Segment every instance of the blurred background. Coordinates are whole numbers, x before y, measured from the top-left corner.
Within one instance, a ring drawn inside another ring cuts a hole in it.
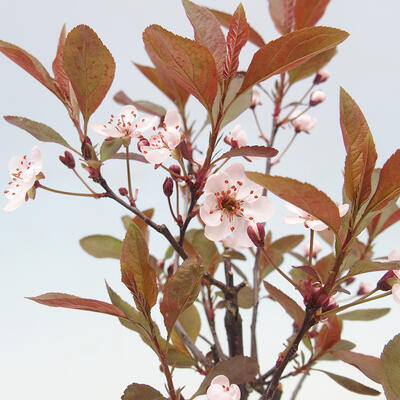
[[[107,199],[98,200],[66,197],[40,190],[35,201],[30,201],[11,213],[0,212],[1,229],[0,330],[0,397],[8,400],[33,399],[48,400],[119,399],[127,385],[133,382],[149,384],[162,391],[164,383],[155,354],[142,344],[138,336],[121,326],[116,318],[93,313],[44,307],[23,298],[49,292],[62,292],[108,301],[104,280],[126,300],[131,297],[120,281],[119,266],[117,260],[92,258],[79,247],[79,239],[90,234],[101,233],[123,238],[124,230],[120,217],[127,212]],[[341,199],[342,174],[345,154],[338,120],[338,90],[342,85],[359,104],[369,123],[379,155],[378,167],[400,146],[398,127],[398,103],[400,61],[397,40],[400,34],[398,19],[400,3],[392,1],[382,6],[371,0],[332,1],[319,24],[337,27],[348,31],[351,35],[339,48],[338,54],[328,66],[332,78],[321,87],[327,94],[327,101],[311,111],[319,121],[310,135],[302,134],[273,173],[310,182],[326,192],[338,203]],[[117,66],[114,82],[106,98],[93,116],[92,121],[106,121],[121,108],[111,98],[121,88],[134,100],[150,100],[171,109],[174,105],[137,71],[131,61],[150,65],[140,36],[146,26],[155,23],[184,36],[192,37],[192,29],[180,1],[71,0],[67,2],[14,0],[0,5],[0,39],[16,44],[34,55],[50,70],[62,24],[66,23],[68,31],[78,24],[87,24],[93,28],[114,56]],[[19,115],[44,123],[54,128],[72,144],[78,145],[78,137],[63,107],[51,93],[2,54],[0,60],[0,115]],[[356,351],[379,356],[385,344],[400,331],[400,307],[388,297],[367,307],[394,307],[387,316],[371,323],[349,322],[345,324],[343,338],[357,343]],[[291,331],[291,322],[276,303],[263,299],[260,309],[258,332],[261,368],[263,373],[272,366]],[[139,190],[138,208],[156,207],[155,221],[168,223],[167,203],[160,189],[166,173],[150,166],[135,164],[133,183]],[[11,156],[29,154],[36,141],[29,134],[1,120],[0,179],[5,189],[8,181],[7,163]],[[82,185],[57,159],[64,150],[58,145],[40,143],[44,158],[45,185],[68,191],[84,191]],[[324,396],[324,400],[363,398],[342,388],[321,373],[313,372],[305,382],[298,399],[309,399]],[[249,23],[260,33],[266,42],[278,36],[268,13],[268,5],[266,0],[243,0]],[[386,257],[393,248],[400,247],[398,229],[396,225],[384,232],[374,250],[377,257]],[[283,225],[281,202],[274,198],[279,210],[269,225],[275,239],[291,233],[306,233],[303,227]],[[379,388],[355,369],[340,362],[323,362],[320,368],[357,379],[372,387]],[[104,174],[116,189],[125,184],[125,168],[122,161],[112,159],[104,168]],[[202,380],[191,370],[176,370],[177,387],[185,385],[184,396],[190,397]],[[199,4],[233,13],[239,2],[229,0],[202,0]],[[238,119],[255,145],[258,134],[250,110]],[[269,129],[272,109],[267,97],[263,97],[264,107],[256,109],[264,128]],[[203,124],[204,111],[193,97],[188,104],[190,120]],[[152,232],[150,242],[152,253],[161,258],[167,246],[162,238]],[[246,68],[256,47],[249,43],[241,57],[241,70]],[[296,85],[293,91],[293,100],[298,99],[310,85],[310,80]],[[291,130],[285,130],[278,137],[277,146],[281,150],[291,137]],[[285,393],[282,400],[287,399],[298,378],[283,381]],[[248,350],[249,311],[243,311],[246,350]],[[270,281],[285,291],[287,286],[279,277],[273,274]],[[378,277],[372,274],[364,279],[375,283]],[[217,325],[223,330],[223,310]],[[92,132],[92,140],[100,142],[101,137]],[[260,169],[263,165],[255,163],[247,168]],[[359,281],[349,288],[357,292]],[[250,271],[251,263],[243,268]],[[3,197],[1,208],[7,203]],[[292,292],[298,302],[302,300]]]

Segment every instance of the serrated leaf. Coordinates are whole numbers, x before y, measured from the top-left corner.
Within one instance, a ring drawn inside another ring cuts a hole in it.
[[[338,232],[340,228],[341,222],[337,205],[323,192],[308,183],[303,183],[293,179],[284,177],[267,175],[256,172],[246,172],[248,178],[264,187],[279,197],[291,203],[320,220],[330,227],[334,232]]]
[[[15,116],[4,116],[4,118],[7,122],[20,128],[28,132],[38,140],[44,142],[50,142],[59,144],[65,147],[74,151],[70,145],[64,140],[60,134],[50,127],[46,125],[23,117]]]
[[[286,34],[290,32],[294,26],[294,10],[295,0],[269,0],[269,12],[276,28],[282,35]]]
[[[311,58],[323,52],[335,47],[342,42],[348,37],[348,33],[334,28],[324,27],[311,27],[292,32],[266,44],[255,53],[247,71],[241,88],[239,94],[274,75],[288,71],[305,62]]]
[[[101,146],[100,151],[100,161],[104,161],[113,157],[118,151],[121,148],[122,144],[122,138],[113,138],[109,140],[104,140]]]
[[[386,345],[381,355],[382,379],[382,383],[387,400],[398,400],[400,397],[400,382],[399,378],[400,374],[400,365],[399,361],[400,357],[400,335],[396,335],[391,341],[389,341]]]
[[[236,356],[225,360],[221,361],[211,369],[197,391],[191,398],[192,399],[195,397],[206,393],[207,387],[211,384],[212,379],[218,375],[225,375],[229,380],[231,384],[233,383],[239,385],[251,381],[258,373],[259,369],[257,361],[249,357],[243,356]]]
[[[143,38],[146,50],[155,65],[160,66],[163,70],[171,79],[175,80],[186,90],[197,98],[208,110],[212,110],[212,106],[217,90],[218,83],[217,72],[215,62],[211,54],[207,48],[194,41],[174,34],[157,25],[152,25],[147,27],[143,34]]]
[[[306,27],[310,27],[315,25],[323,15],[330,0],[296,0],[296,3],[294,11],[295,21],[295,30],[300,29]]]
[[[350,268],[349,275],[353,276],[364,273],[378,271],[395,270],[400,268],[400,262],[379,262],[368,260],[359,260],[354,263]]]
[[[118,239],[111,236],[105,235],[91,235],[81,239],[79,242],[82,248],[89,254],[95,257],[100,258],[111,258],[120,259],[122,246],[122,241]]]
[[[121,400],[167,400],[160,392],[148,385],[142,384],[133,383],[126,388],[122,397],[121,396]]]
[[[69,80],[67,75],[64,69],[63,62],[63,57],[64,49],[66,38],[66,27],[64,23],[61,31],[58,44],[56,56],[52,64],[52,68],[54,75],[54,80],[60,91],[63,95],[65,99],[69,100],[70,98]]]
[[[345,313],[342,313],[338,314],[338,318],[342,320],[361,321],[370,321],[378,319],[386,315],[390,312],[390,308],[384,308],[380,309],[368,309],[356,310]]]
[[[222,73],[226,54],[226,44],[224,35],[220,27],[220,25],[217,19],[211,11],[205,7],[200,6],[188,0],[182,0],[182,2],[189,20],[193,27],[194,31],[195,40],[209,49],[214,58],[217,70],[220,77],[222,77]]]
[[[272,147],[262,146],[254,145],[256,146],[243,146],[238,148],[234,148],[227,152],[221,155],[216,161],[226,158],[239,157],[239,156],[248,157],[259,157],[270,158],[275,156],[278,154],[278,150]]]
[[[85,123],[101,103],[108,91],[113,81],[115,70],[115,62],[110,52],[104,45],[95,32],[89,27],[85,25],[78,25],[68,33],[65,43],[63,58],[64,69],[71,83],[84,119]]]
[[[128,230],[129,226],[132,222],[136,224],[141,231],[147,243],[148,243],[149,239],[149,233],[148,226],[140,217],[136,216],[133,218],[129,216],[122,216],[122,221],[126,230]],[[154,213],[154,208],[150,208],[143,211],[142,212],[144,215],[151,219],[153,217]]]

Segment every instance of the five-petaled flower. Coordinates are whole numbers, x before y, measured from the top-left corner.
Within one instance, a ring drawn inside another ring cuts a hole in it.
[[[205,236],[209,239],[215,241],[225,240],[226,245],[233,248],[244,247],[250,247],[254,245],[247,233],[247,228],[249,224],[266,221],[273,215],[275,208],[271,200],[262,195],[262,187],[248,179],[244,172],[244,166],[238,162],[225,169],[209,176],[205,185],[205,194],[204,201],[200,208],[200,214],[201,218],[205,224]]]
[[[229,380],[226,376],[222,375],[218,375],[212,380],[210,385],[207,391],[207,400],[240,400],[241,395],[239,387],[235,384],[230,384]]]
[[[31,160],[29,161],[26,155],[22,157],[16,156],[12,157],[8,165],[9,170],[11,177],[10,181],[8,183],[8,188],[3,192],[9,201],[4,208],[4,211],[12,211],[19,207],[27,198],[29,190],[33,187],[37,179],[39,179],[38,175],[41,173],[42,165],[42,154],[38,146],[32,147]]]
[[[182,122],[179,114],[174,110],[169,110],[166,114],[162,127],[158,131],[154,126],[153,130],[155,131],[148,139],[144,139],[139,147],[140,150],[148,162],[155,164],[160,164],[168,159],[171,154],[171,151],[177,147],[181,139],[180,127]]]
[[[284,222],[287,224],[295,224],[304,223],[305,226],[315,231],[321,231],[327,229],[328,227],[327,225],[310,214],[290,203],[285,202],[285,207],[288,211],[296,215],[293,216],[284,216]],[[342,217],[348,212],[349,206],[348,204],[342,204],[338,206],[339,216]]]
[[[139,118],[137,109],[132,105],[124,106],[116,119],[113,114],[107,123],[99,123],[93,122],[91,125],[91,129],[97,133],[107,137],[117,138],[122,137],[126,137],[139,138],[146,131],[155,126],[157,121],[157,117],[149,118]]]

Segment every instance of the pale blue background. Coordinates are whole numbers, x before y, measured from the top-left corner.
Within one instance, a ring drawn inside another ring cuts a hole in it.
[[[94,233],[108,233],[122,238],[124,231],[119,217],[126,212],[108,200],[68,198],[40,191],[36,200],[9,214],[1,213],[0,346],[0,398],[10,400],[28,398],[34,400],[105,400],[118,399],[127,385],[133,382],[148,383],[162,390],[164,384],[155,355],[141,344],[137,336],[124,328],[114,318],[93,313],[47,308],[23,298],[51,291],[67,292],[85,297],[107,300],[104,279],[128,300],[128,293],[120,283],[118,263],[114,260],[97,260],[85,254],[78,245],[79,238]],[[400,61],[398,47],[400,5],[392,0],[383,6],[372,0],[333,1],[321,23],[348,30],[352,35],[340,48],[338,55],[328,67],[333,77],[323,86],[328,98],[325,104],[314,111],[319,123],[310,136],[302,135],[281,164],[275,168],[275,173],[309,181],[328,193],[336,201],[340,200],[344,154],[338,119],[338,89],[341,84],[359,103],[369,122],[379,154],[378,166],[400,146],[398,130],[398,103]],[[173,106],[131,65],[131,61],[149,64],[141,40],[141,33],[148,24],[157,23],[180,34],[191,37],[192,31],[179,1],[77,1],[59,2],[40,0],[34,1],[2,1],[0,8],[0,38],[15,43],[32,53],[49,69],[56,50],[59,31],[64,21],[69,29],[80,23],[88,24],[97,32],[117,60],[116,77],[109,94],[92,120],[104,121],[120,108],[111,100],[114,93],[123,88],[133,99],[149,99],[168,107]],[[0,65],[0,114],[20,115],[49,124],[71,142],[77,144],[77,136],[63,108],[52,94],[2,55]],[[378,356],[387,341],[400,331],[400,308],[388,298],[372,306],[395,306],[389,316],[370,324],[360,323],[346,324],[344,338],[359,342],[358,351]],[[260,310],[259,336],[261,340],[263,372],[271,366],[291,330],[289,317],[282,317],[278,306],[265,301]],[[166,200],[157,194],[164,177],[163,171],[140,166],[133,185],[140,187],[139,207],[157,207],[156,220],[165,222]],[[0,179],[5,189],[8,180],[7,163],[11,155],[28,153],[37,142],[27,134],[1,120]],[[81,191],[81,184],[57,160],[62,148],[51,144],[40,144],[44,157],[45,185],[61,189]],[[340,387],[318,372],[306,381],[299,399],[310,399],[322,395],[326,400],[362,398]],[[278,36],[268,15],[266,0],[243,0],[248,19],[267,41]],[[386,256],[395,246],[400,247],[397,227],[386,231],[376,249],[376,256]],[[176,373],[177,386],[186,384],[185,396],[189,396],[201,381],[191,370]],[[116,187],[124,183],[125,173],[122,162],[114,161],[103,170]],[[276,238],[294,231],[283,225],[280,212],[272,220],[270,226]],[[203,0],[202,4],[232,12],[238,2]],[[341,366],[338,371],[377,388],[352,367]],[[247,113],[240,121],[253,139],[257,135],[251,115]],[[154,254],[162,255],[166,244],[153,233],[151,242]],[[199,106],[194,99],[190,103],[192,118],[204,119]],[[258,113],[266,127],[270,125],[270,107]],[[242,69],[246,66],[255,47],[250,45],[242,58]],[[290,136],[286,130],[277,144],[282,148]],[[272,281],[282,289],[286,286],[277,276]],[[336,365],[326,363],[323,367],[332,371]],[[289,381],[284,383],[285,389],[294,385]],[[296,227],[295,232],[303,232],[302,227]]]

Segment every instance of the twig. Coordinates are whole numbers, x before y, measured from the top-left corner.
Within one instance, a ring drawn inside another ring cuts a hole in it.
[[[304,382],[308,375],[305,373],[304,373],[298,382],[295,389],[292,394],[291,399],[291,400],[295,400],[298,394],[301,389]]]

